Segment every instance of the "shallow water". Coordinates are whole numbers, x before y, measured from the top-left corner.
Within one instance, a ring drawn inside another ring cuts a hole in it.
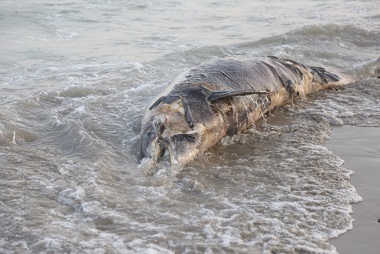
[[[328,240],[352,228],[351,203],[360,201],[361,197],[348,180],[352,172],[342,166],[343,161],[329,151],[324,145],[333,125],[380,126],[379,62],[375,62],[380,55],[380,18],[377,1],[356,2],[352,1],[297,1],[290,3],[243,1],[222,2],[204,1],[183,2],[179,1],[82,1],[47,2],[1,1],[0,6],[1,31],[0,64],[0,252],[11,253],[60,252],[84,253],[209,252],[288,253],[301,252],[332,253],[337,252]],[[154,173],[141,169],[136,156],[142,115],[149,102],[172,79],[182,71],[202,62],[231,55],[273,55],[327,68],[351,77],[357,81],[340,91],[326,91],[275,111],[273,115],[258,122],[250,132],[225,140],[184,168],[173,168],[163,165]]]

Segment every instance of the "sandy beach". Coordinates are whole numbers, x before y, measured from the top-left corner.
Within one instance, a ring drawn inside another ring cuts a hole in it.
[[[363,201],[353,205],[353,217],[355,221],[353,225],[353,229],[333,240],[331,242],[336,248],[339,253],[346,254],[362,253],[371,254],[379,253],[380,247],[380,224],[378,221],[380,218],[380,200],[379,196],[380,168],[380,128],[368,127],[363,127],[343,126],[334,128],[330,139],[326,144],[331,151],[345,161],[344,167],[355,172],[350,181],[354,186],[363,199]]]

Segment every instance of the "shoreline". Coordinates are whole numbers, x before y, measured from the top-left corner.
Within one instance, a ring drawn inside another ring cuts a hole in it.
[[[344,167],[355,172],[350,179],[350,183],[355,187],[357,192],[364,200],[352,205],[353,211],[351,215],[355,220],[353,224],[353,229],[329,241],[336,248],[337,252],[344,254],[351,254],[362,253],[371,254],[379,253],[380,245],[379,239],[380,233],[380,224],[378,221],[380,218],[380,192],[379,188],[380,184],[380,127],[357,127],[348,125],[340,127],[334,127],[330,136],[330,140],[326,140],[326,147],[336,155],[345,161]]]

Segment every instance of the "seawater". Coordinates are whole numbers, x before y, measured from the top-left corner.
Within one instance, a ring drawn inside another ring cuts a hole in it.
[[[266,1],[81,1],[1,1],[0,6],[0,218],[0,253],[50,253],[54,252],[87,253],[231,253],[335,253],[336,249],[328,241],[352,228],[351,203],[360,201],[361,197],[349,181],[352,172],[344,168],[343,161],[324,146],[333,125],[380,126],[379,88],[380,20],[377,1],[296,1],[290,2]],[[257,56],[273,55],[323,67],[352,77],[355,81],[342,90],[322,92],[275,111],[256,124],[249,132],[225,139],[185,167],[161,166],[153,172],[141,169],[136,156],[142,115],[149,102],[177,74],[205,61],[233,55]]]

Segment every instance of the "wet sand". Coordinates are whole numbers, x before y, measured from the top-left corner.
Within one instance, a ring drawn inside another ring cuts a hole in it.
[[[351,254],[357,253],[376,254],[380,253],[380,223],[377,221],[380,220],[380,128],[368,127],[363,127],[343,126],[334,128],[330,139],[326,144],[328,149],[345,161],[344,167],[355,172],[350,181],[354,186],[363,199],[363,201],[353,205],[353,217],[355,221],[353,225],[353,229],[335,239],[331,240],[331,244],[335,246],[338,252],[342,254]]]

